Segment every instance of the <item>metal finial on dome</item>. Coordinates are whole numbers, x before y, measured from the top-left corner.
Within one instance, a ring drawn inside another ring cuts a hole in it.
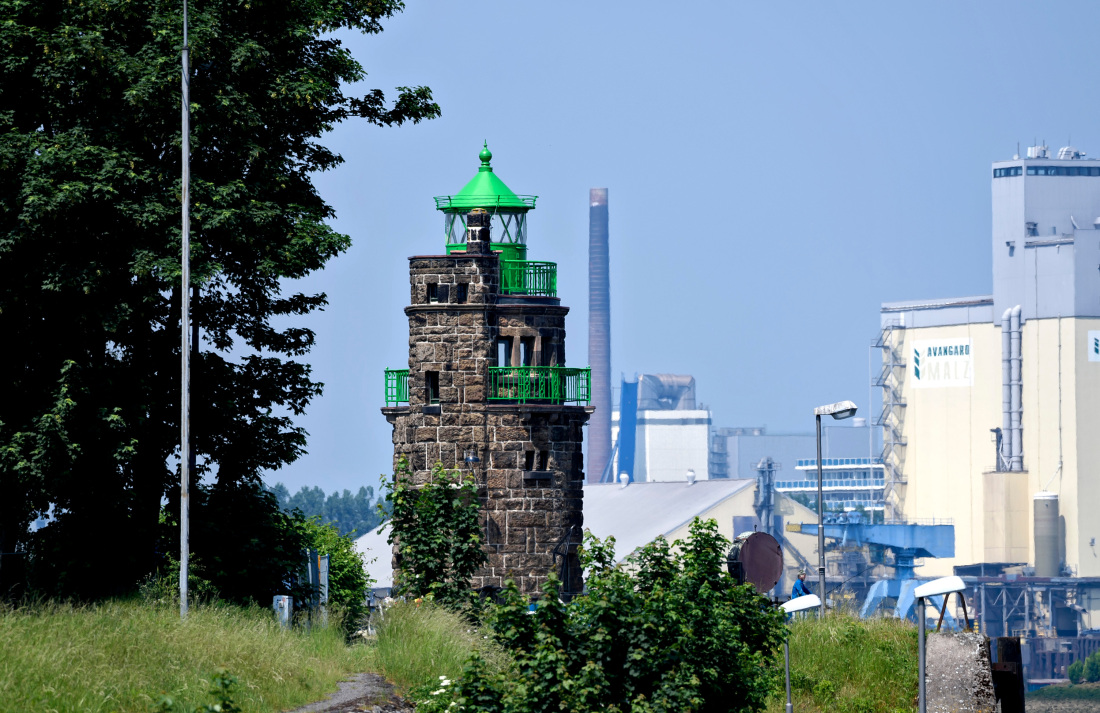
[[[490,162],[492,158],[492,152],[487,148],[487,139],[484,143],[483,148],[479,154],[479,157],[484,167],[488,167]]]

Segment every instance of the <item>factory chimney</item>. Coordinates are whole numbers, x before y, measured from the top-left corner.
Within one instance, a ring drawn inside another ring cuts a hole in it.
[[[610,459],[611,441],[610,326],[610,301],[607,188],[591,188],[590,193],[589,268],[589,316],[588,355],[592,373],[592,402],[595,410],[589,422],[589,447],[586,471],[588,483],[599,483]]]

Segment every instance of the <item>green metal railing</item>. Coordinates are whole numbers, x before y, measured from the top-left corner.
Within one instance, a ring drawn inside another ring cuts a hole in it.
[[[531,401],[555,404],[572,403],[589,404],[591,395],[591,368],[519,366],[521,367],[489,367],[489,380],[488,401],[513,401],[523,403]]]
[[[541,296],[555,297],[557,289],[556,279],[557,265],[552,262],[546,262],[511,260],[502,259],[500,263],[501,271],[501,294]]]
[[[385,401],[387,406],[394,406],[403,403],[407,403],[409,399],[409,392],[408,388],[409,378],[409,369],[386,369],[384,373],[385,375]]]

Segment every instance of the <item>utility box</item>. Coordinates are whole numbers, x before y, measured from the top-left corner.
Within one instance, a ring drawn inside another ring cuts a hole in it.
[[[285,595],[278,595],[273,597],[273,609],[275,613],[276,619],[284,628],[289,628],[291,620],[293,605],[293,601],[292,597]]]

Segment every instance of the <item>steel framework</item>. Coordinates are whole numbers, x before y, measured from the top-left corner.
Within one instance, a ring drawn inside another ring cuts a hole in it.
[[[873,347],[882,349],[882,365],[879,375],[872,380],[872,386],[882,389],[883,406],[880,414],[872,424],[883,429],[882,461],[885,474],[885,486],[883,494],[885,522],[897,522],[903,520],[903,493],[900,487],[907,483],[904,471],[906,441],[904,434],[905,401],[902,395],[902,387],[905,379],[906,365],[899,346],[905,329],[898,320],[885,323]]]

